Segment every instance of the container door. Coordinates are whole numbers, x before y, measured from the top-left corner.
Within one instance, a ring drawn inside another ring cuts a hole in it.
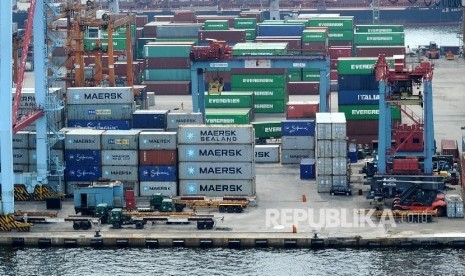
[[[81,207],[87,207],[87,194],[83,193],[79,196],[81,196]]]
[[[102,194],[95,194],[95,206],[99,205],[97,204],[103,203],[103,198]]]
[[[95,201],[95,194],[87,194],[87,202],[88,202],[87,206],[90,207],[94,207],[96,206]]]

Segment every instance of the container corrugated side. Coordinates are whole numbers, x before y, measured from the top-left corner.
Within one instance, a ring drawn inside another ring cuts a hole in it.
[[[386,25],[382,24],[384,25],[356,25],[355,28],[355,32],[362,33],[383,33],[400,32],[404,32],[404,26],[402,25]]]
[[[221,180],[180,180],[179,185],[179,194],[182,196],[192,196],[196,195],[213,196],[236,195],[244,195],[251,196],[255,195],[255,179],[243,180],[233,180],[223,179]]]
[[[325,176],[332,175],[333,173],[333,162],[332,158],[318,158],[317,161],[317,176]]]
[[[64,151],[60,149],[52,149],[50,152],[50,156],[49,156],[51,160],[55,160],[57,159],[63,162],[64,160]],[[28,150],[29,160],[29,164],[36,164],[37,160],[37,151],[34,149],[30,149]]]
[[[99,150],[65,150],[64,153],[64,159],[66,163],[67,166],[100,166],[101,164],[101,151]]]
[[[28,150],[22,149],[13,149],[13,164],[29,164],[29,154]]]
[[[257,113],[283,113],[285,110],[285,102],[282,100],[256,100],[254,103],[254,112]]]
[[[114,180],[118,180],[124,182],[134,182],[138,181],[138,168],[139,167],[135,166],[123,165],[125,166],[102,166],[102,177]]]
[[[342,188],[346,188],[348,187],[348,183],[347,176],[343,175],[342,176],[336,175],[332,177],[332,181],[333,181],[332,187]]]
[[[282,135],[285,136],[313,136],[315,133],[315,120],[283,120],[282,123]]]
[[[255,177],[255,170],[254,163],[250,162],[237,162],[233,163],[227,162],[217,162],[213,163],[207,162],[179,162],[179,179],[209,179],[213,180],[228,179],[251,179]]]
[[[314,150],[315,148],[315,141],[314,136],[283,136],[281,139],[282,148],[283,150],[292,149],[307,149]]]
[[[102,135],[102,150],[137,150],[139,147],[139,136],[140,130],[106,130]]]
[[[97,150],[101,150],[101,136],[104,130],[82,129],[75,129],[70,131],[65,134],[65,145],[66,149],[80,149]]]
[[[316,177],[317,185],[317,192],[320,193],[326,193],[330,192],[332,185],[332,176],[318,176]]]
[[[339,106],[339,111],[345,113],[347,120],[378,120],[379,116],[379,106],[373,105],[347,105],[345,106]],[[401,113],[399,108],[393,107],[391,114],[393,120],[401,120]]]
[[[316,157],[319,158],[328,158],[332,157],[332,141],[330,140],[317,140],[316,149]]]
[[[379,90],[339,90],[338,93],[338,104],[341,105],[372,105],[379,104]]]
[[[254,140],[253,127],[250,125],[229,125],[225,126],[215,125],[184,125],[179,127],[178,136],[178,144],[203,144],[207,143],[212,144],[251,144]]]
[[[142,131],[139,136],[139,150],[172,150],[176,149],[177,145],[177,132],[160,132]]]
[[[102,175],[101,167],[99,166],[67,166],[65,170],[65,177],[66,181],[94,181],[99,179]]]
[[[138,166],[139,162],[138,161],[138,151],[136,150],[102,150],[101,152],[102,158],[102,162],[101,162],[103,166]]]
[[[280,161],[280,146],[278,145],[255,145],[254,150],[254,157],[255,163],[279,163]]]
[[[285,75],[233,75],[231,78],[231,83],[232,87],[237,88],[249,88],[247,89],[254,88],[281,88],[285,86],[286,80]]]
[[[276,121],[274,122],[252,122],[253,127],[255,132],[255,137],[258,138],[279,138],[282,136],[281,127],[281,123],[280,121]]]
[[[332,174],[335,175],[347,175],[347,158],[345,157],[336,157],[332,159]]]
[[[205,94],[205,107],[208,108],[252,108],[254,100],[253,99],[253,92],[245,93],[224,92],[218,95],[213,95]]]
[[[174,196],[178,195],[177,182],[173,182],[153,181],[141,181],[140,184],[140,196],[148,197],[153,195],[157,193],[161,193],[161,195],[167,197]]]
[[[261,87],[252,88],[242,87],[238,87],[232,86],[232,90],[237,93],[242,91],[249,92],[253,92],[254,94],[254,101],[261,100],[287,100],[288,96],[286,90],[286,86],[284,83],[282,87],[275,88]]]
[[[68,120],[67,122],[67,126],[73,128],[82,128],[100,130],[127,130],[131,129],[131,124],[132,126],[131,120]]]
[[[300,164],[301,160],[311,158],[311,159],[315,158],[315,154],[314,150],[301,150],[303,149],[295,150],[286,150],[282,149],[281,152],[281,164]]]
[[[347,155],[347,141],[345,140],[331,140],[331,156],[334,157],[346,157]]]
[[[66,96],[67,104],[132,104],[134,100],[134,93],[132,87],[71,87],[67,89]]]
[[[170,112],[167,110],[137,110],[133,113],[132,120],[133,128],[140,129],[148,128],[151,129],[165,129],[167,124],[167,114]]]
[[[170,130],[177,130],[180,124],[181,125],[204,124],[202,113],[168,113],[167,116],[167,129]]]
[[[102,104],[94,105],[90,104],[86,105],[74,105],[68,104],[67,107],[67,116],[66,114],[68,120],[130,120],[132,116],[135,107],[131,104]]]
[[[180,145],[178,148],[178,156],[180,162],[238,162],[253,162],[253,151],[252,144],[246,145],[238,144],[240,145],[211,145],[208,144],[204,145]]]
[[[25,149],[29,148],[29,131],[19,131],[13,135],[12,144],[13,142],[13,148],[21,148]]]
[[[139,177],[140,181],[161,181],[170,182],[177,181],[177,167],[175,166],[140,166],[139,169]]]

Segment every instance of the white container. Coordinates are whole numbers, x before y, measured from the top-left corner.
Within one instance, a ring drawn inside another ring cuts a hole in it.
[[[179,162],[179,179],[189,179],[187,180],[196,179],[209,179],[214,180],[225,179],[240,180],[251,179],[255,177],[255,172],[254,163],[249,162],[243,163],[217,162]]]
[[[220,180],[180,180],[179,189],[179,195],[184,196],[192,196],[196,195],[213,196],[238,195],[252,196],[255,195],[255,177],[254,179],[244,180],[226,180],[228,179]]]
[[[331,113],[332,133],[331,139],[346,139],[347,135],[346,128],[346,121],[345,114],[343,113]]]
[[[152,107],[150,106],[155,106],[155,93],[153,92],[147,92],[147,101],[149,106]]]
[[[138,181],[138,167],[136,166],[102,166],[102,176],[103,178],[107,178],[113,180],[118,180],[123,182],[128,181]]]
[[[254,159],[253,145],[238,144],[234,145],[218,145],[214,144],[210,145],[180,145],[178,148],[178,161],[199,162],[252,162]]]
[[[179,127],[178,134],[178,143],[181,144],[252,144],[254,140],[254,133],[252,125],[183,125]]]
[[[336,175],[332,177],[332,186],[334,187],[343,188],[347,188],[348,185],[347,176],[343,175],[342,176],[338,175],[337,177]]]
[[[334,175],[347,175],[347,158],[341,157],[337,157],[332,159],[332,166],[333,164],[332,173]]]
[[[332,124],[331,117],[331,113],[317,113],[316,116],[316,134],[317,140],[322,139],[331,139],[332,135],[332,131],[331,122]]]
[[[320,176],[328,176],[332,174],[333,161],[332,158],[318,158],[317,160],[316,169],[316,173],[317,177]]]
[[[280,146],[278,145],[255,145],[254,149],[254,153],[255,163],[279,163],[280,161]]]
[[[134,95],[132,87],[72,87],[67,89],[66,97],[68,104],[132,104],[134,101]]]
[[[329,193],[331,189],[332,185],[332,176],[318,176],[316,177],[317,187],[317,192],[320,193]]]
[[[331,157],[346,157],[347,155],[347,141],[345,140],[332,140],[331,143]]]
[[[65,149],[90,150],[101,150],[101,136],[104,132],[104,130],[84,129],[73,129],[65,134]]]
[[[102,135],[102,150],[137,150],[139,147],[139,136],[140,130],[106,130]]]
[[[315,148],[315,140],[313,136],[283,136],[281,139],[282,146],[281,146],[283,150],[294,149],[307,149],[314,150]]]
[[[167,129],[172,130],[176,130],[178,129],[180,125],[199,125],[204,123],[203,121],[203,117],[201,113],[171,113],[171,112],[167,114]]]
[[[139,150],[172,150],[176,149],[177,145],[177,136],[176,132],[160,132],[144,131],[139,134]]]
[[[319,158],[328,158],[332,157],[332,141],[330,140],[317,140],[317,146],[316,157]]]
[[[138,151],[134,150],[102,150],[101,155],[102,161],[102,165],[105,166],[138,166],[139,160]]]
[[[140,196],[151,196],[156,193],[160,193],[164,196],[168,197],[170,196],[174,196],[178,195],[177,182],[155,182],[141,181],[140,184]]]
[[[314,160],[315,154],[314,150],[302,149],[298,149],[300,150],[281,150],[281,164],[300,164],[301,160],[309,158]]]
[[[29,148],[29,131],[19,131],[13,135],[12,144],[13,142],[13,148],[19,149],[20,148],[25,149]]]

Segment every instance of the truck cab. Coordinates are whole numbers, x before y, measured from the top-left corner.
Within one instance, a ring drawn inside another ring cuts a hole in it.
[[[160,194],[162,193],[155,193],[157,194],[152,195],[149,202],[151,208],[153,208],[155,210],[160,210],[162,205],[163,199],[164,199],[163,195]]]
[[[95,213],[94,216],[100,218],[102,224],[103,222],[103,224],[107,223],[108,219],[109,208],[107,203],[101,203],[97,205],[95,209]]]

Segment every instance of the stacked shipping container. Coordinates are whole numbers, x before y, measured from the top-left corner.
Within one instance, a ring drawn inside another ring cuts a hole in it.
[[[205,94],[205,104],[206,110],[205,115],[207,124],[249,124],[253,119],[254,97],[253,92],[244,92],[240,93],[226,92],[221,94],[211,95]]]
[[[307,158],[314,158],[315,154],[315,142],[314,138],[315,130],[315,120],[284,120],[282,123],[281,154],[281,164],[300,164],[301,160]]]

